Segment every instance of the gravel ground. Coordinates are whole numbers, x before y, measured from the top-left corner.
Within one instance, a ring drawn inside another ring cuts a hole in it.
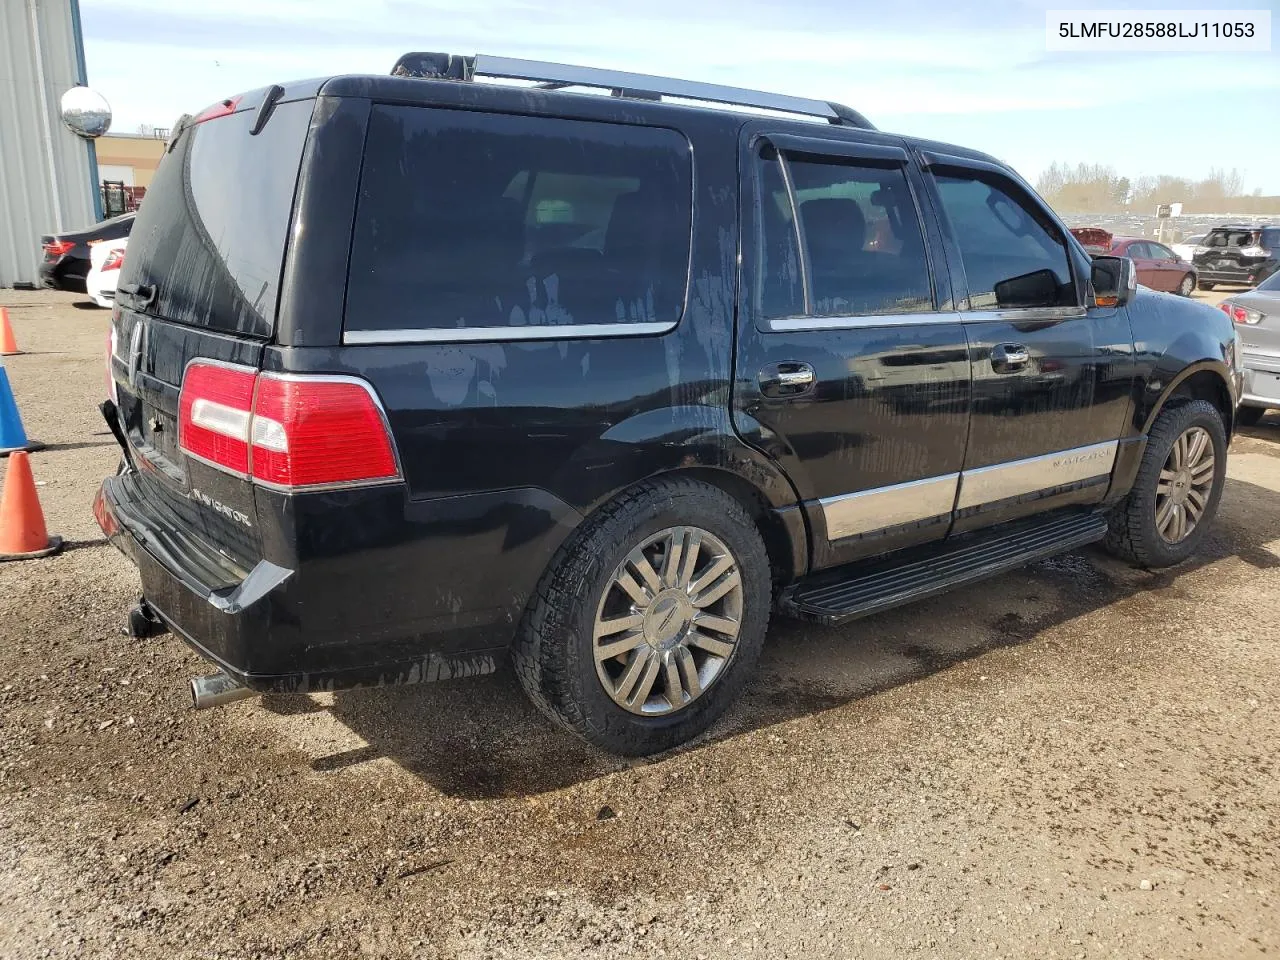
[[[600,755],[550,728],[524,701],[512,674],[399,690],[244,701],[199,715],[188,710],[185,679],[208,668],[171,637],[132,641],[119,628],[139,589],[135,571],[99,537],[88,504],[117,455],[94,407],[102,393],[106,313],[79,309],[74,295],[0,291],[26,354],[5,360],[29,433],[51,445],[32,459],[50,529],[70,541],[60,557],[0,565],[0,957],[240,958],[861,957],[1262,957],[1280,950],[1280,772],[1280,644],[1280,416],[1235,441],[1221,516],[1200,559],[1172,572],[1138,573],[1091,549],[839,630],[777,621],[750,692],[704,742],[652,761],[628,762]]]

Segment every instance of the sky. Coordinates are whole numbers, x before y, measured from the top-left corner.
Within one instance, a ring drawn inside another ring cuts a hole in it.
[[[934,138],[986,151],[1009,163],[1032,181],[1053,161],[1110,164],[1122,175],[1168,174],[1200,179],[1214,167],[1240,170],[1246,189],[1280,195],[1280,41],[1267,53],[1050,53],[1045,51],[1045,9],[1203,9],[1207,2],[1108,0],[786,0],[650,0],[625,4],[594,0],[170,0],[80,0],[89,83],[112,103],[115,132],[135,132],[140,124],[168,127],[179,117],[233,94],[281,81],[339,74],[386,74],[400,54],[412,50],[494,54],[658,74],[839,101],[859,110],[882,130]],[[1229,0],[1218,9],[1271,9],[1276,22],[1278,0]]]

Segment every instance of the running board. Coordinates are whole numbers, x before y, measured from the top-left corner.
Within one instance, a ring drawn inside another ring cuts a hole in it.
[[[874,557],[818,574],[784,590],[779,603],[782,612],[802,619],[835,625],[944,592],[1102,539],[1107,533],[1106,517],[1095,513],[1069,512],[1010,522],[948,540]]]

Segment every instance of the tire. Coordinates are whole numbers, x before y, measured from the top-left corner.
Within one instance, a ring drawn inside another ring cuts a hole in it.
[[[1266,412],[1265,408],[1241,406],[1236,410],[1235,421],[1237,425],[1247,427],[1255,426],[1262,418]]]
[[[1196,286],[1196,281],[1194,276],[1188,273],[1182,278],[1176,291],[1178,295],[1185,297],[1190,297]]]
[[[661,752],[698,736],[725,712],[751,673],[763,643],[772,604],[771,571],[761,535],[750,515],[736,500],[719,489],[686,477],[648,481],[625,493],[589,519],[549,565],[523,618],[512,652],[517,674],[531,701],[554,722],[609,753],[636,756]],[[733,580],[732,568],[697,587],[727,555],[736,567],[738,586],[700,609],[696,604]],[[639,554],[661,589],[655,591],[634,561]],[[596,649],[625,646],[618,656],[597,660]],[[623,632],[608,629],[635,616],[642,619]],[[706,619],[732,627],[736,617],[736,640]],[[666,557],[684,556],[669,575]],[[622,588],[623,573],[640,594]],[[699,646],[711,640],[722,657]],[[628,677],[635,703],[627,703]],[[703,627],[696,627],[689,616],[702,620]],[[653,690],[641,700],[640,689]]]
[[[1204,291],[1211,291],[1215,289],[1216,283],[1200,280],[1197,284],[1199,290]]]
[[[1227,440],[1221,416],[1213,405],[1204,400],[1188,400],[1166,408],[1159,414],[1149,435],[1147,445],[1133,487],[1125,499],[1114,507],[1109,517],[1109,531],[1103,545],[1114,554],[1142,568],[1163,568],[1182,562],[1194,553],[1216,514],[1225,478]],[[1212,469],[1204,474],[1194,468],[1197,461],[1193,457],[1186,471],[1169,470],[1177,479],[1161,476],[1170,466],[1175,443],[1185,436],[1194,437],[1197,430],[1206,433],[1213,457]],[[1168,514],[1163,511],[1170,495],[1183,498],[1182,514],[1190,525],[1192,510],[1200,503],[1201,512],[1189,530],[1179,530],[1177,505]],[[1181,488],[1174,485],[1201,475],[1211,475],[1211,486],[1202,489],[1196,482],[1191,484],[1200,499],[1194,500],[1184,484]],[[1157,515],[1158,510],[1162,511],[1162,519],[1174,525],[1162,534]]]

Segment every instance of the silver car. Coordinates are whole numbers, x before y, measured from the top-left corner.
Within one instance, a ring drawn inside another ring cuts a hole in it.
[[[1250,291],[1232,296],[1221,303],[1220,307],[1235,323],[1243,355],[1244,379],[1243,392],[1236,419],[1239,425],[1249,426],[1257,423],[1268,408],[1280,408],[1280,271]]]

